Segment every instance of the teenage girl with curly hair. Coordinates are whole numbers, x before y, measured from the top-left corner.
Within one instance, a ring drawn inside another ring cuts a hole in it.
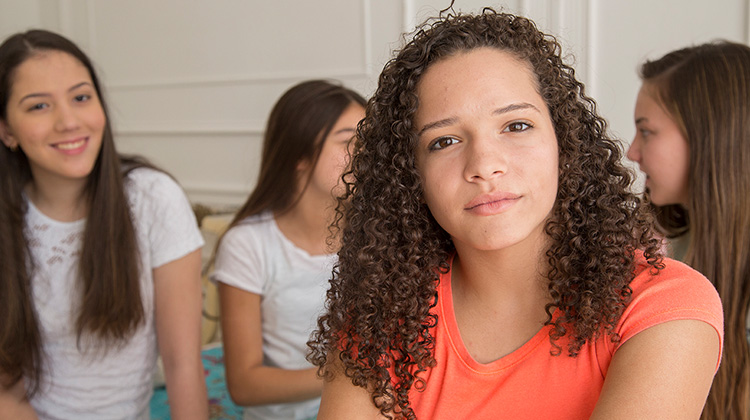
[[[311,342],[311,358],[326,376],[319,419],[429,418],[571,419],[698,418],[720,358],[723,327],[720,302],[712,284],[691,268],[660,256],[649,212],[629,189],[632,174],[621,165],[622,153],[572,71],[560,58],[560,45],[527,19],[487,9],[480,15],[447,15],[426,26],[385,66],[360,128],[346,190],[339,207],[343,241],[327,302],[328,310]]]
[[[209,411],[200,353],[201,290],[200,275],[202,238],[185,194],[172,178],[142,162],[120,156],[115,149],[111,125],[101,87],[89,58],[68,39],[49,31],[33,30],[8,37],[0,46],[0,276],[0,417],[16,419],[147,419],[153,387],[152,376],[159,353],[163,359],[172,419],[206,419]]]
[[[672,255],[704,274],[717,288],[724,308],[726,332],[724,357],[714,380],[704,412],[704,419],[750,419],[750,351],[748,347],[747,322],[750,297],[750,171],[750,46],[722,41],[679,49],[642,65],[640,72],[643,83],[638,95],[635,110],[636,135],[627,154],[647,175],[646,186],[650,203],[656,209],[658,225],[669,240]]]

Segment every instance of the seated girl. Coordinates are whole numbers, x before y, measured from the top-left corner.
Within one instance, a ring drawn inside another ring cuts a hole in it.
[[[324,297],[338,245],[338,237],[330,237],[329,225],[333,222],[336,197],[341,191],[340,178],[348,163],[350,147],[357,123],[364,117],[364,99],[353,91],[327,81],[316,80],[301,83],[289,89],[276,103],[269,118],[264,140],[259,180],[254,190],[229,226],[218,247],[212,280],[218,282],[228,391],[236,404],[248,407],[244,411],[245,419],[313,419],[317,413],[322,386],[314,367],[305,360],[306,343],[323,308]]]
[[[206,388],[200,356],[201,289],[200,274],[202,239],[186,196],[172,178],[140,161],[119,156],[115,149],[109,116],[96,74],[87,56],[69,40],[51,32],[34,30],[12,36],[0,45],[0,201],[0,412],[5,419],[148,419],[154,367],[159,352],[163,359],[172,419],[207,419]]]
[[[750,301],[750,169],[750,46],[728,42],[715,42],[673,51],[658,59],[644,63],[640,72],[643,83],[638,95],[635,110],[636,135],[627,154],[646,175],[647,198],[657,213],[658,227],[669,240],[671,254],[702,273],[715,285],[722,300],[725,317],[724,357],[713,383],[704,414],[709,419],[750,419],[750,349],[748,345],[747,321]]]
[[[721,303],[711,283],[686,265],[660,257],[650,214],[630,190],[631,175],[621,164],[621,153],[573,72],[561,59],[560,45],[527,19],[486,9],[481,15],[449,15],[427,24],[386,66],[360,126],[345,193],[340,202],[343,233],[338,265],[327,298],[328,313],[319,320],[310,358],[326,374],[319,419],[497,419],[698,419],[720,359],[723,328]]]

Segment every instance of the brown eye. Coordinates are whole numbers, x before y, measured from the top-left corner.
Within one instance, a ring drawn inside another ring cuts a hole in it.
[[[430,150],[437,150],[445,148],[456,143],[458,143],[458,140],[452,137],[440,137],[432,142],[430,146]]]
[[[31,111],[36,111],[48,108],[49,106],[48,104],[44,103],[38,103],[30,106],[28,110]]]
[[[523,122],[518,121],[520,122],[514,122],[509,124],[506,129],[505,131],[512,132],[520,132],[525,131],[532,127],[530,124]]]
[[[88,101],[91,97],[91,95],[83,94],[79,94],[74,97],[74,101],[77,102],[83,102]]]

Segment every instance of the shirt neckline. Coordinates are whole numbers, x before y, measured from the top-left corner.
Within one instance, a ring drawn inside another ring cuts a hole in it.
[[[267,212],[266,216],[270,218],[271,226],[275,233],[281,238],[282,242],[291,249],[308,259],[317,260],[315,259],[327,260],[332,257],[338,255],[336,253],[320,254],[313,255],[303,249],[299,247],[292,241],[287,237],[284,234],[279,227],[274,216],[272,212]]]
[[[28,207],[29,211],[37,218],[48,224],[66,228],[78,227],[85,224],[87,219],[85,217],[77,220],[68,222],[64,221],[60,221],[52,218],[45,214],[40,210],[36,207],[32,200],[31,201],[25,193],[23,195]]]
[[[528,357],[549,338],[550,325],[543,326],[539,331],[520,347],[512,352],[498,359],[488,363],[480,363],[471,356],[466,347],[460,334],[455,316],[451,283],[452,279],[453,257],[449,261],[451,270],[441,276],[439,287],[439,307],[440,313],[439,320],[443,325],[447,333],[448,345],[464,366],[478,374],[492,374],[499,373],[520,363]]]

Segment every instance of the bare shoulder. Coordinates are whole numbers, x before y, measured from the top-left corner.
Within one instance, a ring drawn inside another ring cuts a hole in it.
[[[688,319],[680,319],[659,324],[646,329],[632,337],[620,347],[613,357],[603,388],[592,419],[621,419],[644,418],[675,419],[695,419],[699,418],[710,388],[720,355],[720,337],[713,326],[703,321]]]
[[[330,420],[343,418],[357,420],[380,420],[385,418],[375,406],[372,401],[370,393],[365,389],[354,385],[350,379],[344,374],[343,369],[339,361],[335,357],[331,357],[333,361],[328,363],[326,367],[332,375],[324,381],[324,385],[319,413],[317,418],[320,420]]]

